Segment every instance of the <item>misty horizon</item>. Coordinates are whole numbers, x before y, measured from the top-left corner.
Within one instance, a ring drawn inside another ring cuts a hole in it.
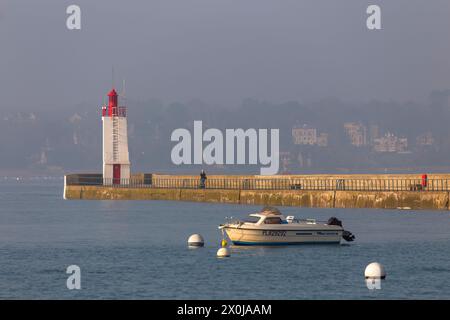
[[[393,170],[418,167],[430,172],[449,167],[450,147],[450,131],[447,124],[450,120],[449,90],[431,92],[428,101],[422,104],[372,101],[367,103],[347,103],[334,99],[327,99],[307,104],[291,101],[278,104],[256,99],[246,99],[236,108],[212,108],[206,103],[198,101],[187,103],[166,103],[156,100],[142,102],[120,99],[119,104],[127,106],[128,128],[131,160],[133,172],[197,172],[202,166],[193,165],[174,166],[170,158],[171,150],[176,144],[170,141],[171,133],[178,128],[192,129],[195,120],[202,120],[207,128],[227,129],[232,128],[280,128],[280,150],[291,163],[280,172],[334,172],[344,169],[352,172],[371,171],[383,168],[398,168]],[[26,172],[30,174],[61,174],[65,172],[100,172],[102,159],[101,107],[84,103],[72,108],[63,108],[50,112],[43,110],[0,110],[0,144],[2,151],[0,175],[14,175]],[[318,138],[322,133],[328,136],[326,146],[296,145],[292,129],[305,125],[316,129]],[[388,133],[400,139],[408,139],[407,145],[392,152],[380,152],[373,139],[383,137]],[[361,147],[353,146],[345,128],[347,123],[357,123],[365,127],[364,142]],[[203,166],[208,172],[236,173],[241,172],[253,173],[260,169],[256,166],[236,166]],[[377,138],[371,135],[372,126],[377,126]]]

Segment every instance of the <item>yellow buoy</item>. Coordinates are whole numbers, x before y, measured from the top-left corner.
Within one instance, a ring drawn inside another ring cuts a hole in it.
[[[228,244],[226,240],[224,239],[222,239],[221,243],[221,247],[227,247],[227,243]]]

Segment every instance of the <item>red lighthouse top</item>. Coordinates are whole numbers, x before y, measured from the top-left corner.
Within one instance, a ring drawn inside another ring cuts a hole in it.
[[[119,107],[118,104],[118,95],[114,88],[108,93],[109,100],[108,105],[109,106],[103,106],[102,111],[102,115],[103,117],[107,116],[112,117],[117,116],[122,117],[126,117],[126,107]]]
[[[110,97],[117,97],[117,93],[114,88],[108,93],[109,98]]]

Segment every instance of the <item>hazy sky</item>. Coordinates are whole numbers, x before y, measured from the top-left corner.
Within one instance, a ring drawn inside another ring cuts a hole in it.
[[[226,106],[238,104],[243,98],[251,97],[279,102],[289,100],[305,101],[333,97],[349,100],[391,99],[400,100],[425,100],[430,90],[450,89],[450,0],[397,0],[393,1],[365,0],[144,0],[119,1],[115,0],[0,0],[0,110],[6,108],[65,108],[84,101],[100,104],[111,83],[111,66],[115,66],[116,84],[126,79],[128,96],[135,99],[158,98],[167,102],[188,100],[197,98]],[[366,27],[366,9],[369,4],[379,4],[382,10],[382,31],[369,31]],[[66,27],[66,7],[71,4],[80,5],[82,12],[82,30],[69,32]]]

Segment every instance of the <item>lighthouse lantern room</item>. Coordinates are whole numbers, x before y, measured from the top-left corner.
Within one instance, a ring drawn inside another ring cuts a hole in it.
[[[114,88],[108,93],[109,101],[107,107],[105,104],[102,108],[103,136],[103,183],[106,184],[128,184],[130,177],[130,166],[128,146],[127,127],[126,107],[118,106],[118,95]]]

